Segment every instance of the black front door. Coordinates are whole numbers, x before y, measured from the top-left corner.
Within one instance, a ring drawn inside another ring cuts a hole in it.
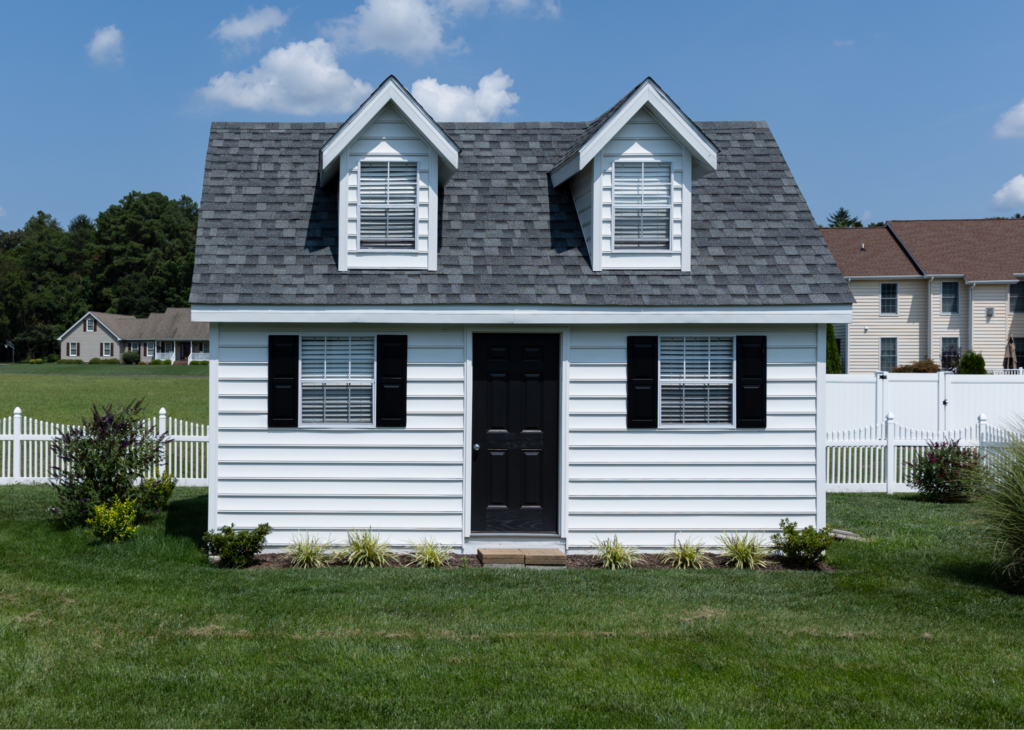
[[[472,508],[472,532],[558,532],[558,486],[560,379],[559,335],[499,334],[475,334],[473,343]]]

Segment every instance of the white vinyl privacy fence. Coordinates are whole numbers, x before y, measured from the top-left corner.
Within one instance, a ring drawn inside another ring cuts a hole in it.
[[[29,483],[43,483],[49,480],[60,463],[52,452],[51,443],[75,425],[59,424],[23,416],[21,408],[15,408],[13,416],[0,419],[0,484]],[[160,433],[167,433],[171,440],[167,445],[159,471],[176,477],[180,486],[207,486],[207,472],[208,426],[170,417],[162,407],[158,416],[145,420],[146,425]]]
[[[958,441],[961,446],[979,447],[983,450],[1004,440],[1007,432],[991,424],[983,413],[973,426],[941,432],[919,430],[898,423],[891,412],[884,422],[863,428],[828,432],[826,436],[826,458],[827,490],[854,492],[876,491],[889,493],[910,490],[906,485],[908,464],[935,442]]]

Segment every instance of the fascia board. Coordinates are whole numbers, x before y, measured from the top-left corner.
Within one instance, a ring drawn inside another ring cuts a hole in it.
[[[321,173],[325,172],[340,155],[372,121],[389,102],[393,103],[407,119],[438,153],[442,160],[454,169],[458,167],[458,149],[443,131],[413,103],[409,99],[405,91],[399,88],[396,82],[390,81],[363,105],[321,149],[320,159]]]
[[[674,105],[669,102],[648,83],[634,94],[619,110],[580,150],[578,157],[578,165],[582,169],[611,141],[644,105],[650,104],[660,122],[674,135],[679,143],[688,149],[698,162],[709,168],[709,172],[717,169],[717,153],[709,140],[675,109]]]
[[[577,154],[565,161],[563,164],[551,171],[550,176],[551,183],[554,188],[566,182],[579,173],[582,168],[580,165],[580,156]]]
[[[898,280],[923,280],[930,277],[920,275],[860,275],[856,276],[845,276],[847,281],[856,280],[877,280],[881,281]]]
[[[819,323],[852,324],[852,305],[769,306],[688,308],[684,307],[620,307],[616,308],[512,305],[483,307],[464,305],[436,305],[373,307],[277,306],[201,305],[193,304],[193,320],[213,323],[334,324],[464,324],[497,325],[553,325],[592,324],[631,326],[642,324],[814,324]]]
[[[970,285],[983,284],[1014,284],[1019,283],[1017,279],[1011,280],[966,280],[964,281],[969,281]]]

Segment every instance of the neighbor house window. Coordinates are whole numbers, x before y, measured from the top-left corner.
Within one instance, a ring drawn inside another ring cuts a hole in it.
[[[69,343],[69,347],[68,354],[73,357],[78,357],[79,353],[79,347],[78,343]]]
[[[733,424],[734,370],[734,338],[705,336],[659,337],[660,419],[661,424]]]
[[[941,313],[946,314],[959,314],[959,282],[942,282],[941,295]]]
[[[880,370],[888,372],[897,367],[897,338],[880,338]]]
[[[101,350],[102,356],[106,357],[110,357],[112,354],[112,343],[102,343]]]
[[[1024,282],[1020,283],[1009,285],[1010,299],[1010,311],[1014,313],[1020,313],[1024,312]]]
[[[943,358],[951,355],[955,356],[959,348],[959,337],[943,337],[941,340],[941,354]]]
[[[898,314],[898,283],[881,283],[880,313],[884,315],[894,315]]]
[[[95,329],[95,321],[91,318],[86,319],[86,332],[93,332]]]
[[[140,343],[138,342],[132,342],[130,347],[132,351],[137,352],[141,351],[140,350]]]
[[[303,424],[372,424],[375,364],[375,338],[371,336],[303,336],[300,343],[300,386],[301,420]]]
[[[408,162],[361,162],[360,167],[359,192],[359,232],[361,248],[391,248],[410,249],[415,248],[417,181],[417,164]]]
[[[614,249],[668,249],[670,241],[671,195],[671,165],[667,163],[643,162],[617,162],[613,164]]]

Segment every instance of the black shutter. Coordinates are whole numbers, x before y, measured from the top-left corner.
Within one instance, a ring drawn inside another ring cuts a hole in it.
[[[376,427],[385,427],[402,428],[406,427],[407,415],[407,335],[378,335],[377,340]]]
[[[279,335],[268,337],[269,356],[268,361],[268,427],[277,428],[294,428],[298,427],[299,371],[299,336]]]
[[[736,389],[737,397],[737,428],[766,428],[766,381],[767,377],[766,336],[738,336],[736,341],[737,355],[736,369],[737,377]]]
[[[658,388],[658,338],[654,336],[629,336],[627,340],[627,428],[657,428]]]

